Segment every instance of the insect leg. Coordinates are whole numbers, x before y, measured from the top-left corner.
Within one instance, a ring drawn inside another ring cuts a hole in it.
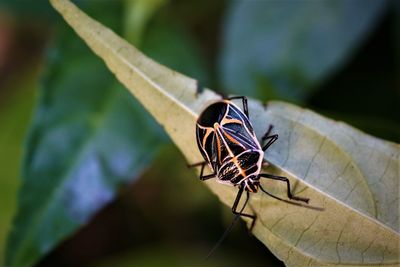
[[[228,100],[238,99],[242,99],[243,110],[247,118],[249,118],[248,105],[247,101],[247,97],[243,96],[236,96],[228,98]]]
[[[194,167],[201,166],[201,170],[199,178],[202,181],[207,180],[215,177],[216,175],[216,173],[215,172],[211,174],[207,175],[203,175],[204,169],[207,163],[204,161],[205,162],[201,162],[193,164],[188,165],[189,168]]]
[[[213,174],[207,175],[202,176],[202,175],[198,178],[202,181],[210,179],[216,177],[216,175],[214,172]]]
[[[265,151],[278,139],[278,134],[270,135],[271,132],[273,128],[273,125],[270,125],[267,131],[262,138],[262,141],[264,141],[268,140],[266,144],[262,147],[262,150]]]
[[[188,164],[187,167],[190,168],[191,168],[204,165],[205,164],[207,163],[204,161],[202,162],[200,162],[192,164]]]
[[[269,136],[265,138],[262,139],[264,140],[268,140],[268,141],[262,148],[263,151],[266,151],[278,138],[278,134],[274,134],[274,135]]]
[[[268,129],[267,132],[263,135],[262,139],[264,142],[265,138],[266,140],[267,138],[270,134],[272,132],[273,126],[274,125],[270,124]]]
[[[289,199],[301,201],[307,203],[309,202],[309,199],[307,198],[297,197],[292,195],[290,187],[290,183],[288,179],[288,178],[285,177],[268,174],[259,174],[259,177],[262,177],[275,180],[286,182],[287,186],[287,195]]]
[[[249,193],[247,190],[247,197],[245,202],[243,206],[240,210],[239,212],[236,210],[241,197],[243,192],[243,187],[241,186],[240,185],[239,190],[233,205],[232,208],[233,213],[236,215],[230,225],[225,231],[223,234],[214,246],[210,251],[206,257],[207,260],[214,252],[225,239],[227,236],[231,231],[238,220],[240,216],[250,217],[252,219],[252,223],[249,232],[251,232],[254,226],[256,218],[256,216],[242,213],[247,204],[247,203],[249,199]]]
[[[239,190],[233,205],[232,208],[232,212],[236,215],[237,215],[250,218],[252,219],[252,222],[250,227],[249,230],[251,232],[254,226],[256,218],[256,215],[252,215],[244,213],[243,212],[243,211],[247,204],[249,199],[249,193],[250,192],[246,191],[246,200],[243,206],[240,211],[237,211],[237,207],[240,201],[244,188],[241,186],[239,189]]]

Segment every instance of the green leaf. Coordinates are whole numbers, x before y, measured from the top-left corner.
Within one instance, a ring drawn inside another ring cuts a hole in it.
[[[146,25],[152,17],[157,10],[164,4],[165,4],[166,0],[125,0],[125,23],[126,27],[124,37],[125,35],[127,40],[136,45],[140,45],[143,37],[144,36],[143,31],[147,28]]]
[[[1,213],[0,220],[0,263],[4,262],[4,252],[6,237],[8,232],[11,227],[12,218],[16,210],[17,204],[17,190],[20,183],[19,176],[19,166],[22,157],[23,141],[31,114],[35,97],[37,71],[35,67],[27,73],[20,73],[18,79],[20,80],[14,86],[10,86],[9,90],[2,92],[0,112],[0,145],[1,149],[0,158],[1,165],[0,170],[0,197],[1,195],[0,208]]]
[[[47,72],[42,82],[41,98],[29,136],[23,169],[23,183],[19,198],[19,207],[13,230],[10,234],[6,258],[6,266],[27,266],[32,264],[84,224],[101,208],[113,199],[119,187],[134,180],[151,161],[160,144],[165,140],[160,133],[159,128],[149,116],[107,70],[100,60],[93,56],[82,42],[72,37],[72,32],[63,30],[56,38],[57,42],[50,51]]]
[[[238,93],[246,91],[250,95],[265,99],[277,98],[300,102],[304,100],[320,83],[342,65],[366,36],[371,31],[385,9],[387,1],[361,0],[352,1],[233,1],[225,22],[225,34],[221,50],[220,69],[223,86]]]
[[[21,20],[22,19],[30,19],[35,18],[36,20],[45,21],[52,20],[56,17],[56,13],[52,10],[47,1],[43,0],[32,1],[18,0],[0,0],[0,8],[5,9],[10,11],[14,14],[19,16]]]
[[[171,23],[168,20],[155,18],[152,23],[153,27],[150,27],[147,31],[141,47],[143,47],[143,52],[151,57],[155,60],[189,76],[194,77],[202,84],[207,84],[210,79],[203,57],[199,52],[199,49],[191,37],[181,25]]]
[[[7,264],[11,266],[22,266],[35,262],[90,219],[94,213],[114,198],[115,193],[122,184],[134,181],[145,167],[151,163],[154,154],[165,139],[159,128],[127,91],[122,88],[99,60],[92,56],[82,42],[64,29],[58,29],[62,31],[54,38],[58,41],[50,51],[46,75],[43,80],[42,96],[29,139],[24,168],[24,182],[20,197],[19,210],[13,233],[9,237],[9,244],[7,254]],[[198,53],[190,39],[180,27],[167,25],[164,21],[155,21],[142,40],[147,52],[172,66],[179,66],[181,70],[206,80],[207,74]],[[118,29],[121,22],[118,16],[120,10],[117,2],[105,2],[100,5],[88,5],[90,12],[99,15],[106,10],[108,15],[101,15],[102,20]],[[169,57],[170,53],[177,53],[184,50],[179,58]],[[161,34],[168,28],[171,35]],[[160,46],[159,42],[169,45]]]
[[[369,136],[345,124],[327,119],[311,111],[302,109],[282,102],[270,102],[267,110],[259,102],[251,100],[250,105],[250,117],[258,137],[273,123],[280,136],[279,142],[266,153],[267,159],[274,165],[266,171],[288,176],[295,188],[296,195],[309,197],[313,206],[324,208],[324,211],[303,208],[273,199],[262,193],[253,194],[247,212],[256,213],[258,218],[253,233],[279,258],[289,266],[380,266],[397,266],[399,262],[399,212],[397,208],[399,204],[399,145]],[[142,103],[164,128],[174,142],[178,146],[189,162],[199,162],[202,158],[196,146],[194,129],[196,119],[200,111],[213,100],[221,98],[209,90],[198,91],[198,83],[194,80],[171,70],[150,59],[114,33],[89,17],[67,0],[50,0],[53,5],[95,53],[103,59],[108,67],[138,100]],[[224,203],[231,206],[237,192],[236,188],[222,185],[210,179],[206,184]],[[285,196],[285,185],[272,182],[262,181],[264,187],[276,195]]]

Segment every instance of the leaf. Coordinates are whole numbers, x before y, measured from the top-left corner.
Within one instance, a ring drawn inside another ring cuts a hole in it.
[[[136,45],[140,45],[143,34],[144,29],[146,29],[145,25],[147,24],[153,15],[153,13],[159,9],[164,3],[165,5],[166,0],[137,0],[133,1],[129,0],[125,0],[125,8],[126,12],[125,19],[125,25],[127,25],[125,35],[127,40]]]
[[[361,0],[352,1],[233,1],[225,22],[225,34],[222,45],[220,63],[220,70],[223,86],[238,93],[244,90],[250,95],[268,99],[272,97],[301,102],[326,78],[341,66],[348,59],[359,44],[372,29],[387,6],[387,1]]]
[[[114,198],[116,192],[121,185],[135,180],[146,166],[150,165],[154,154],[165,140],[165,136],[149,116],[121,85],[117,84],[99,59],[92,56],[82,42],[65,29],[58,27],[59,33],[55,36],[56,44],[50,49],[46,76],[43,80],[43,90],[29,139],[24,172],[24,183],[21,193],[16,225],[9,237],[9,244],[7,254],[7,264],[11,266],[22,266],[35,262],[88,221],[101,208]],[[200,57],[188,36],[180,29],[173,29],[170,35],[160,34],[168,25],[163,21],[155,21],[147,31],[143,41],[147,52],[168,64],[176,66],[192,75],[206,79],[207,75],[199,59]],[[88,6],[89,10],[117,29],[121,23],[118,2],[109,2]],[[181,52],[181,58],[171,58],[168,54]],[[172,45],[160,47],[159,42]],[[180,42],[175,47],[173,42]]]
[[[20,73],[18,78],[20,82],[10,88],[6,93],[2,93],[0,112],[0,145],[1,149],[0,158],[1,165],[0,172],[0,194],[1,198],[0,207],[1,214],[0,219],[0,262],[4,262],[4,252],[6,236],[11,226],[11,222],[17,207],[17,190],[20,182],[19,177],[19,166],[22,156],[23,140],[26,133],[27,127],[31,114],[35,97],[35,89],[37,72],[36,67],[32,69],[27,73]]]
[[[273,123],[281,137],[278,143],[266,154],[267,158],[274,166],[271,172],[288,176],[295,186],[297,195],[310,197],[312,206],[323,207],[324,211],[303,208],[274,200],[261,193],[253,195],[249,207],[249,212],[257,213],[258,219],[253,233],[279,258],[289,266],[317,266],[378,265],[395,266],[399,264],[399,241],[398,208],[399,168],[399,146],[364,134],[347,125],[324,118],[310,111],[280,102],[271,102],[266,110],[258,101],[250,101],[251,120],[259,137],[267,128],[269,123]],[[104,60],[108,67],[136,98],[141,102],[163,127],[188,160],[188,162],[197,162],[202,159],[196,146],[194,129],[197,115],[211,101],[220,98],[210,90],[200,90],[196,81],[173,71],[151,60],[114,33],[89,17],[67,0],[50,0],[53,5],[94,52]],[[225,203],[231,207],[237,190],[210,180],[207,184],[210,188]],[[284,185],[263,181],[264,187],[270,189],[272,193],[283,196],[285,192]]]
[[[93,56],[81,41],[73,37],[71,30],[58,29],[62,31],[56,37],[57,42],[50,51],[47,72],[43,80],[40,102],[29,135],[23,168],[23,182],[19,197],[18,210],[12,231],[9,235],[6,256],[6,266],[26,266],[31,265],[57,245],[62,240],[83,225],[101,208],[112,200],[121,185],[135,180],[145,167],[149,165],[160,144],[166,140],[159,133],[158,127],[126,90],[118,84],[99,59]],[[115,7],[114,3],[108,2],[109,9]],[[114,21],[109,16],[105,16],[107,21]]]
[[[150,55],[153,59],[187,75],[194,77],[203,84],[204,84],[210,80],[208,73],[206,71],[207,68],[202,55],[189,34],[187,34],[184,28],[165,19],[159,19],[155,18],[152,22],[153,27],[150,27],[147,31],[144,39],[142,43],[143,51],[145,54]],[[179,57],[175,56],[179,53]]]
[[[22,20],[35,19],[36,22],[46,22],[53,21],[54,18],[56,18],[56,14],[51,8],[46,1],[42,0],[34,1],[36,2],[19,0],[15,1],[5,0],[0,0],[0,8],[11,12]]]

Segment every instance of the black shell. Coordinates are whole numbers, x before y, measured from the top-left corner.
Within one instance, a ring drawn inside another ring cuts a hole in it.
[[[200,151],[204,159],[214,171],[221,182],[227,182],[235,185],[241,183],[250,177],[256,180],[261,167],[263,152],[248,118],[235,104],[228,100],[222,100],[214,103],[207,107],[200,115],[197,121],[196,128],[197,143]]]

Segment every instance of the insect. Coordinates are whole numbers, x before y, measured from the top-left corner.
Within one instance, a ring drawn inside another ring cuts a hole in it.
[[[261,140],[263,144],[262,146],[258,140],[249,119],[247,98],[243,96],[237,96],[215,102],[208,106],[200,115],[196,124],[196,135],[198,147],[204,159],[204,162],[193,164],[189,167],[201,166],[200,176],[200,180],[205,180],[216,177],[218,182],[238,187],[238,192],[232,207],[232,211],[237,217],[241,216],[251,218],[251,222],[250,233],[254,226],[256,219],[256,215],[244,213],[243,211],[249,199],[250,193],[257,193],[259,189],[274,198],[297,205],[303,206],[296,202],[283,199],[267,192],[260,184],[260,178],[266,178],[285,182],[287,186],[287,197],[292,200],[308,203],[309,199],[295,196],[291,192],[290,182],[288,178],[265,173],[261,173],[261,170],[265,152],[278,138],[278,134],[271,134],[273,128],[271,124],[268,130]],[[242,208],[238,211],[238,205],[243,194],[246,191],[246,199]],[[231,101],[235,99],[242,99],[243,111]],[[203,175],[206,164],[211,168],[212,173],[207,175]]]

